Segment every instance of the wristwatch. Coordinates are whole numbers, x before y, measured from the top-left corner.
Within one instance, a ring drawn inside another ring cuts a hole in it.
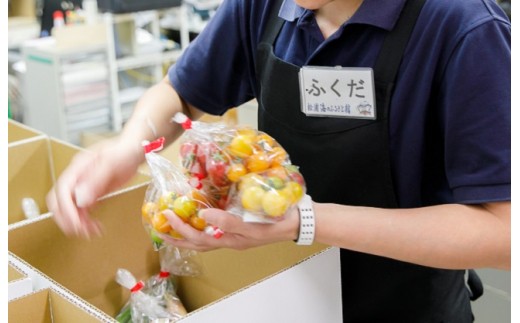
[[[297,240],[295,240],[296,244],[301,245],[310,245],[313,243],[315,234],[315,218],[311,196],[305,194],[300,200],[297,205],[299,210],[300,222],[299,234]]]

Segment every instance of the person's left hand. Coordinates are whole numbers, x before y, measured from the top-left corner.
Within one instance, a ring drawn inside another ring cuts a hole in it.
[[[170,224],[185,239],[176,239],[166,235],[161,235],[165,242],[176,247],[199,251],[207,251],[220,248],[229,248],[238,250],[242,250],[267,244],[276,242],[294,240],[297,238],[299,227],[299,218],[297,208],[293,208],[286,213],[283,220],[273,223],[251,223],[245,222],[239,217],[225,211],[216,209],[205,209],[200,212],[199,216],[205,219],[207,224],[217,228],[224,232],[219,238],[213,236],[205,232],[196,230],[187,223],[183,222],[177,215],[170,210],[163,211]]]

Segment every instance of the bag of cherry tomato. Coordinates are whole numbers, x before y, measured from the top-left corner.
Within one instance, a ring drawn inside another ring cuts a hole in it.
[[[219,123],[208,123],[192,121],[183,114],[179,113],[174,117],[174,121],[181,124],[185,130],[180,139],[180,159],[185,174],[195,186],[204,192],[213,205],[242,217],[245,222],[275,222],[281,219],[286,212],[297,204],[306,191],[305,181],[297,166],[291,164],[290,158],[284,148],[273,138],[267,134],[248,126],[236,126],[232,127]]]
[[[159,250],[164,247],[165,240],[170,239],[184,239],[170,224],[163,212],[168,209],[173,212],[185,222],[190,224],[194,228],[201,231],[205,231],[218,237],[218,232],[214,232],[213,228],[206,225],[205,220],[198,216],[199,210],[210,207],[214,207],[201,191],[193,188],[188,181],[189,180],[180,169],[167,159],[156,153],[162,149],[164,144],[164,138],[160,138],[152,143],[147,142],[143,144],[145,152],[146,160],[151,172],[152,180],[147,189],[144,201],[142,207],[142,218],[143,224],[150,236],[155,250]]]

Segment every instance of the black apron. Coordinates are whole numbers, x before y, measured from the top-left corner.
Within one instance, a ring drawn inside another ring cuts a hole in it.
[[[321,117],[307,117],[301,112],[298,74],[300,67],[280,60],[273,54],[273,44],[284,22],[277,14],[281,3],[274,6],[261,42],[257,48],[258,110],[258,128],[273,136],[289,153],[292,163],[299,166],[306,181],[309,195],[317,202],[392,208],[398,207],[393,184],[390,166],[388,128],[388,113],[394,80],[410,33],[425,0],[409,0],[406,5],[395,28],[386,38],[374,68],[376,95],[377,119],[373,120]],[[345,322],[455,322],[460,323],[472,321],[468,292],[464,282],[464,271],[440,270],[348,250],[341,249],[341,265],[343,316]]]

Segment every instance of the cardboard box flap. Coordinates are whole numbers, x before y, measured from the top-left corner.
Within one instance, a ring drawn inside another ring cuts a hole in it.
[[[17,299],[11,300],[8,304],[9,322],[40,322],[44,323],[75,322],[83,322],[87,323],[100,321],[96,317],[91,315],[69,299],[65,298],[63,294],[52,288],[48,288],[33,293]]]
[[[10,264],[8,264],[8,282],[10,282],[25,278],[27,275],[23,273],[18,269],[14,267]]]
[[[196,277],[179,277],[179,295],[188,311],[192,311],[207,305],[257,282],[296,264],[317,252],[321,251],[325,246],[317,244],[306,247],[298,246],[291,242],[284,242],[242,251],[222,249],[199,254],[204,268],[204,274]]]
[[[33,322],[52,323],[51,311],[48,294],[46,291],[42,291],[20,298],[14,300],[9,302],[8,306],[9,318],[9,322]]]
[[[33,198],[39,207],[41,213],[47,212],[44,192],[48,192],[51,188],[53,184],[53,180],[48,152],[47,142],[47,138],[42,138],[21,144],[8,146],[8,206],[9,224],[26,219],[22,207],[22,198]]]
[[[8,143],[12,143],[18,141],[24,140],[30,138],[40,136],[45,136],[45,134],[29,127],[17,121],[8,118]]]
[[[204,307],[191,312],[178,322],[231,322],[235,323],[250,322],[291,322],[312,323],[317,322],[338,323],[343,322],[342,315],[339,248],[329,247],[305,260],[257,282]]]

